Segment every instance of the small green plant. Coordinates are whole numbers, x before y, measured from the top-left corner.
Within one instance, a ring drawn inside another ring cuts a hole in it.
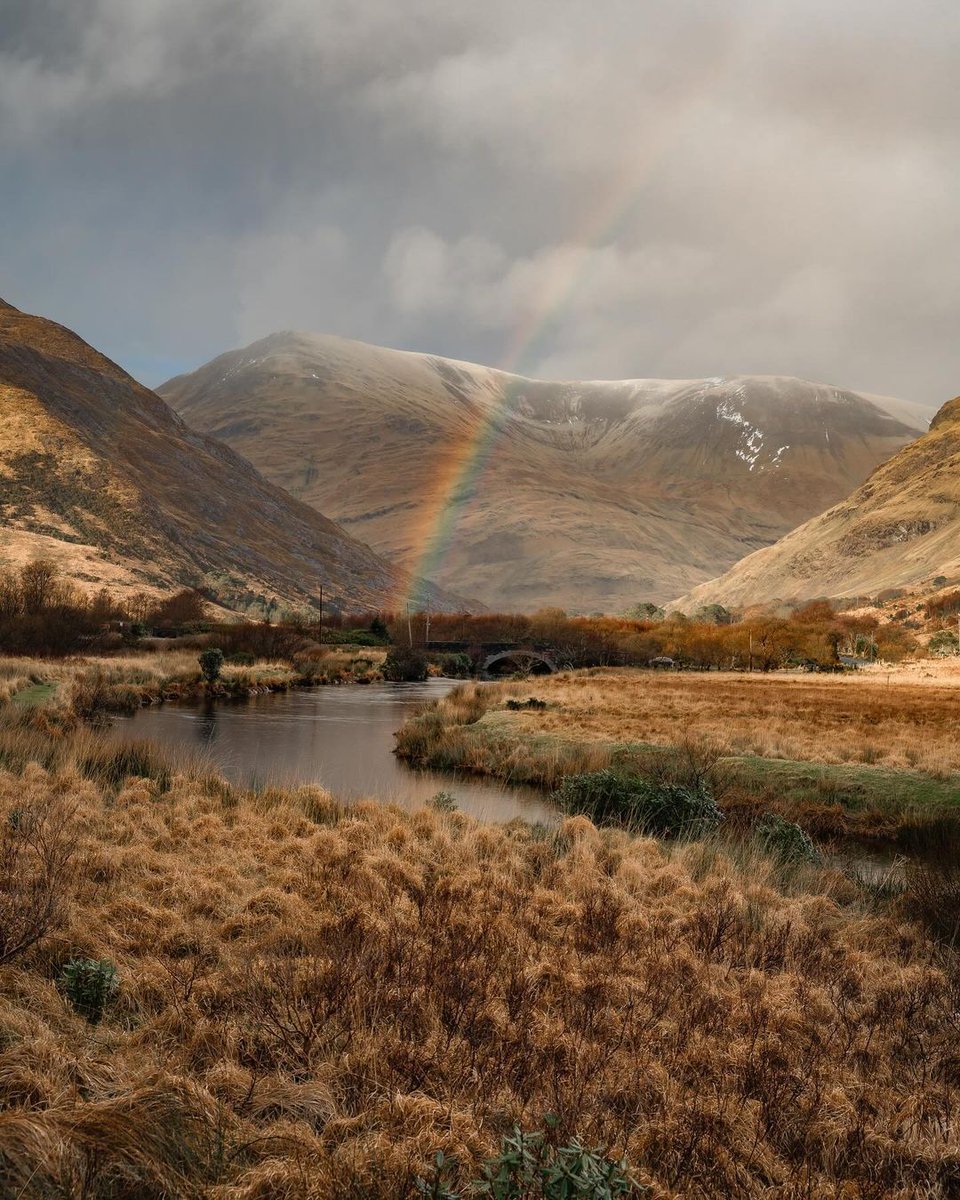
[[[84,1017],[92,1024],[97,1024],[102,1018],[106,1008],[117,992],[119,984],[117,969],[109,960],[79,958],[69,960],[64,966],[61,976],[61,986],[70,1004],[78,1014]]]
[[[637,1197],[649,1194],[649,1189],[637,1184],[632,1177],[626,1160],[610,1160],[602,1151],[585,1147],[579,1140],[573,1139],[569,1145],[555,1145],[541,1132],[525,1133],[517,1127],[502,1138],[499,1154],[483,1164],[480,1179],[472,1185],[473,1194],[496,1200],[615,1200],[619,1197]]]
[[[634,1181],[626,1159],[612,1160],[603,1151],[586,1147],[576,1138],[567,1145],[556,1144],[551,1135],[557,1124],[556,1116],[546,1117],[548,1132],[524,1133],[518,1126],[502,1137],[499,1152],[481,1165],[480,1178],[470,1181],[464,1196],[487,1197],[491,1200],[615,1200],[648,1196],[651,1189]],[[458,1162],[441,1151],[435,1155],[428,1177],[418,1176],[414,1182],[415,1195],[430,1200],[460,1200],[461,1193],[456,1190]]]
[[[422,1197],[426,1200],[460,1200],[460,1193],[454,1190],[455,1174],[457,1165],[456,1160],[445,1156],[443,1151],[438,1151],[434,1157],[431,1171],[429,1177],[417,1176],[414,1181],[414,1189],[417,1197]]]
[[[456,799],[453,794],[444,790],[440,790],[432,797],[427,802],[430,807],[437,811],[445,813],[454,812],[458,810],[458,804]]]
[[[209,686],[215,683],[220,676],[224,662],[224,653],[219,647],[211,647],[201,652],[198,659],[203,678]]]
[[[556,794],[557,801],[564,811],[586,815],[596,824],[619,824],[662,837],[699,836],[723,821],[723,814],[706,784],[694,786],[662,779],[650,779],[615,768],[605,768],[597,771],[569,776],[563,780]]]
[[[762,815],[754,829],[755,835],[765,851],[783,862],[798,863],[821,864],[822,856],[805,830],[798,824],[789,821],[778,814],[769,812]]]

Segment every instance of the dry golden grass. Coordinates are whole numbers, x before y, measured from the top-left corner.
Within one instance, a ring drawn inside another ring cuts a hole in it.
[[[0,705],[38,681],[54,684],[57,690],[47,701],[62,713],[73,712],[87,717],[102,709],[133,709],[154,701],[198,698],[208,691],[202,680],[196,649],[175,649],[111,655],[87,655],[64,659],[35,660],[12,657],[0,659]],[[385,652],[377,648],[344,647],[324,647],[320,657],[295,667],[285,661],[259,660],[249,665],[225,663],[213,693],[222,696],[243,696],[265,691],[279,691],[304,684],[378,679]]]
[[[33,685],[37,681],[46,678],[45,665],[39,661],[20,658],[0,658],[0,704],[8,701],[18,692]]]
[[[673,849],[571,818],[558,830],[482,826],[458,814],[412,813],[369,804],[346,810],[316,788],[244,797],[213,778],[167,777],[147,762],[148,777],[92,782],[63,753],[56,769],[0,774],[0,828],[16,828],[24,813],[67,805],[83,867],[71,884],[67,916],[45,941],[0,971],[0,1195],[98,1200],[193,1196],[219,1200],[411,1197],[414,1176],[438,1147],[459,1157],[464,1180],[510,1122],[539,1127],[545,1112],[558,1113],[561,1131],[626,1154],[657,1197],[862,1198],[955,1197],[960,1176],[960,1060],[957,1055],[957,995],[915,928],[864,911],[852,885],[830,872],[785,873],[759,857],[696,844]],[[111,959],[120,969],[121,991],[103,1023],[93,1028],[72,1012],[55,984],[64,961],[76,955]]]
[[[691,733],[721,742],[734,753],[821,763],[859,763],[918,769],[936,773],[960,771],[960,740],[957,736],[956,716],[960,697],[960,677],[946,673],[928,678],[895,670],[846,676],[701,673],[668,673],[620,669],[561,674],[507,687],[510,694],[533,694],[549,702],[547,710],[526,710],[515,719],[526,732],[555,734],[582,742],[637,742],[672,745]]]

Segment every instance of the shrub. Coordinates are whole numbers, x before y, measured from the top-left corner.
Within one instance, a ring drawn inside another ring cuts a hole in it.
[[[428,800],[428,805],[435,810],[441,812],[452,812],[457,811],[458,805],[455,796],[451,793],[445,790],[441,790]]]
[[[941,655],[954,654],[958,653],[958,636],[953,630],[941,630],[931,637],[928,647],[931,654],[937,654]]]
[[[427,679],[428,667],[426,656],[419,650],[413,647],[393,646],[388,652],[383,665],[382,672],[385,679],[394,682],[419,682]]]
[[[202,674],[207,684],[212,685],[220,676],[224,662],[224,652],[219,647],[212,647],[202,651],[198,659]]]
[[[370,630],[358,629],[349,629],[343,630],[329,629],[323,631],[323,643],[334,645],[350,645],[366,647],[378,647],[387,644],[387,639]]]
[[[755,827],[755,835],[765,851],[783,862],[818,864],[822,862],[822,856],[809,836],[801,826],[784,818],[778,814],[769,812],[762,815]]]
[[[89,719],[109,706],[111,688],[104,670],[98,668],[79,675],[74,682],[71,690],[70,707],[80,718]]]
[[[64,966],[61,976],[61,987],[67,999],[76,1012],[94,1025],[100,1022],[107,1006],[117,992],[119,984],[117,969],[109,960],[79,958],[69,960]]]
[[[52,802],[41,806],[13,808],[7,811],[0,827],[0,965],[35,946],[61,924],[76,871],[77,854],[72,810]]]
[[[452,678],[469,678],[474,672],[474,665],[469,655],[462,652],[454,653],[439,653],[431,654],[430,659],[439,668],[443,675]]]
[[[643,830],[655,836],[697,836],[715,826],[724,818],[709,789],[661,779],[650,779],[615,768],[608,768],[570,776],[563,780],[556,794],[557,801],[564,811],[585,814],[596,824],[619,824]]]

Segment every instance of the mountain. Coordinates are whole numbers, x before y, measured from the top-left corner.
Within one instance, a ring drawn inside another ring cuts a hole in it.
[[[406,576],[311,507],[290,497],[224,444],[190,430],[165,402],[65,328],[0,302],[0,564],[17,565],[40,556],[54,559],[72,579],[86,586],[106,585],[118,592],[205,584],[229,607],[249,608],[266,599],[297,606],[313,603],[322,584],[332,605],[370,609],[389,606],[396,591],[407,588]],[[455,599],[434,592],[433,601],[441,608],[461,606]]]
[[[873,596],[885,589],[930,584],[938,576],[960,576],[960,400],[949,401],[935,417],[928,432],[874,471],[865,483],[835,507],[800,526],[772,546],[747,557],[722,576],[696,588],[676,602],[676,607],[687,610],[705,603],[717,602],[732,606],[830,596],[834,597]]]
[[[422,568],[440,583],[495,607],[525,610],[555,604],[572,611],[621,611],[641,600],[666,601],[723,570],[841,498],[927,425],[919,413],[896,403],[788,378],[748,377],[703,380],[548,383],[427,355],[395,351],[328,336],[283,332],[227,354],[157,389],[191,426],[226,441],[277,484],[328,514],[392,559]]]

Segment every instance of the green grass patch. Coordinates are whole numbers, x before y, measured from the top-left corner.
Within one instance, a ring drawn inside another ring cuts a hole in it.
[[[764,784],[801,801],[839,804],[850,812],[879,807],[899,812],[914,808],[944,808],[960,806],[960,776],[937,777],[919,771],[872,766],[813,763],[755,757],[739,757],[728,760],[744,779]]]
[[[16,706],[25,708],[43,705],[52,700],[58,689],[58,683],[36,683],[17,692],[12,698],[12,703]]]

